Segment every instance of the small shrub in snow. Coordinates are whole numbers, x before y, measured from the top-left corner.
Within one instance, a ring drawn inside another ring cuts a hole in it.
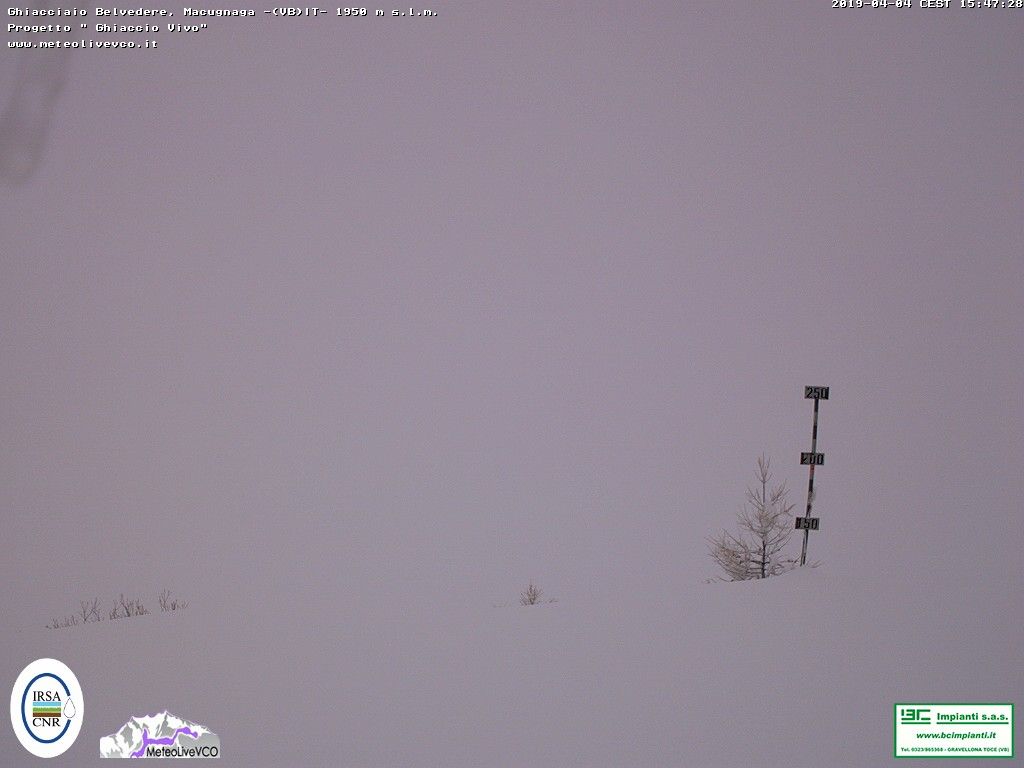
[[[145,615],[149,613],[142,602],[141,597],[131,598],[126,598],[122,592],[109,614],[109,619],[117,619]]]
[[[99,613],[98,598],[94,598],[93,602],[85,601],[81,601],[79,617],[83,623],[92,622],[97,622],[102,620]]]
[[[181,610],[188,607],[188,602],[171,597],[171,591],[167,589],[163,589],[158,598],[159,606],[162,612]]]
[[[52,619],[51,622],[46,625],[47,628],[55,629],[62,628],[67,628],[73,626],[75,626],[79,623],[77,615],[70,615],[59,619],[57,618]]]
[[[540,602],[543,592],[540,588],[535,585],[531,581],[526,590],[521,593],[520,600],[521,605],[525,606],[534,605]]]

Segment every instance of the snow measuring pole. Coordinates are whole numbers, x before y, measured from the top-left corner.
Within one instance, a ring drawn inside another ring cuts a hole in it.
[[[795,528],[804,530],[803,541],[800,562],[801,567],[805,565],[810,531],[819,529],[819,518],[811,516],[813,497],[814,472],[815,466],[824,464],[824,454],[816,451],[818,423],[819,401],[829,399],[829,386],[804,386],[805,399],[814,399],[811,452],[801,452],[801,465],[809,465],[809,479],[806,511],[805,516],[795,518]]]

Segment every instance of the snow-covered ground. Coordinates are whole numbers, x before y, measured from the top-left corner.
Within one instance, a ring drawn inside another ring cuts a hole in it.
[[[221,736],[224,764],[243,766],[738,766],[863,768],[892,762],[892,704],[904,700],[1019,700],[1024,687],[1018,595],[1003,589],[977,595],[970,584],[935,571],[899,580],[839,577],[824,566],[757,583],[666,585],[662,591],[612,593],[533,606],[401,605],[339,612],[327,597],[260,609],[195,602],[187,611],[59,630],[16,629],[18,644],[62,659],[76,671],[86,693],[88,713],[81,735],[60,764],[99,764],[99,739],[138,714],[131,703],[145,701],[211,728]],[[0,738],[3,765],[33,765],[5,727]]]

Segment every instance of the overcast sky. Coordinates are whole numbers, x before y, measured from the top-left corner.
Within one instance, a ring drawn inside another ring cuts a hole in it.
[[[803,507],[812,413],[802,385],[831,385],[820,419],[819,532],[812,535],[811,556],[848,575],[948,573],[1020,585],[1024,265],[1021,125],[1024,12],[837,11],[824,0],[767,4],[450,3],[432,20],[217,20],[196,36],[161,34],[159,52],[74,52],[41,164],[27,184],[0,189],[0,512],[5,611],[35,625],[81,597],[169,586],[198,600],[314,591],[359,603],[421,601],[440,592],[466,604],[513,601],[530,577],[562,600],[624,585],[691,585],[714,573],[703,538],[731,521],[762,451]]]

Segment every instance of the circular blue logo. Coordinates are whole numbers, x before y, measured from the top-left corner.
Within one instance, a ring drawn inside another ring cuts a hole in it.
[[[18,740],[28,752],[38,757],[48,758],[63,754],[74,744],[81,730],[84,716],[84,700],[81,686],[73,671],[60,661],[52,658],[38,659],[25,667],[18,676],[11,691],[10,704],[11,723]]]

